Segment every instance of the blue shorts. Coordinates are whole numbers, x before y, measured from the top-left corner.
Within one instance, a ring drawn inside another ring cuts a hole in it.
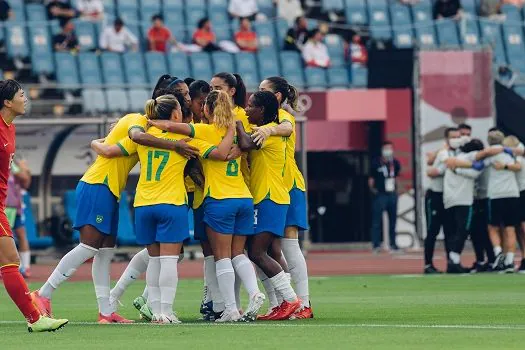
[[[119,204],[117,199],[106,185],[102,184],[89,184],[79,180],[76,190],[77,213],[75,218],[74,229],[78,230],[86,225],[90,225],[94,227],[100,232],[107,235],[117,235],[119,218]]]
[[[253,198],[241,198],[223,199],[219,200],[207,197],[203,203],[204,211],[204,223],[217,232],[224,234],[247,235],[254,235],[254,230],[253,203]]]
[[[187,205],[156,204],[158,205],[141,206],[135,208],[135,226],[137,243],[143,245],[148,245],[156,242],[161,243],[181,243],[189,237],[188,209]]]
[[[297,226],[300,231],[308,230],[308,225],[306,203],[306,193],[298,188],[294,188],[289,192],[290,198],[290,203],[286,217],[286,222],[285,227],[293,226]]]
[[[13,230],[17,230],[18,228],[26,226],[25,225],[25,218],[23,214],[20,215],[18,214],[17,213],[13,227]]]
[[[202,204],[199,208],[195,209],[193,209],[194,227],[194,239],[205,242],[208,241],[208,240],[205,228],[204,219],[204,208]]]
[[[277,236],[284,237],[286,218],[289,205],[285,204],[278,204],[268,199],[266,199],[255,205],[255,222],[254,227],[256,234],[264,232],[269,232]]]

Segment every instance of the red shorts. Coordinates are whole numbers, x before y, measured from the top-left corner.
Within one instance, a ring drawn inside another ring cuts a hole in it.
[[[7,217],[5,213],[3,208],[0,208],[0,237],[4,236],[13,237],[13,234]]]

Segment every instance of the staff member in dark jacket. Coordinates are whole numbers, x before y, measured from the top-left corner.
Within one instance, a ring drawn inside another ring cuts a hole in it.
[[[390,248],[394,251],[398,250],[396,243],[397,200],[398,202],[396,179],[399,175],[401,168],[399,161],[394,158],[393,144],[387,140],[383,145],[382,150],[382,157],[372,160],[370,169],[369,186],[373,195],[372,206],[372,215],[371,236],[374,251],[379,253],[382,234],[382,216],[384,211],[387,211],[389,219],[389,226]]]

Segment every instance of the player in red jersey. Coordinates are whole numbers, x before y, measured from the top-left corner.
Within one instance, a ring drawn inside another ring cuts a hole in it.
[[[0,271],[6,291],[28,322],[28,331],[33,332],[54,331],[63,327],[69,322],[65,319],[57,320],[42,316],[31,300],[30,293],[26,284],[19,270],[20,260],[13,237],[9,222],[5,213],[5,206],[7,194],[9,171],[15,152],[15,126],[12,121],[18,116],[24,114],[26,98],[23,90],[19,83],[14,80],[0,81],[0,199]]]

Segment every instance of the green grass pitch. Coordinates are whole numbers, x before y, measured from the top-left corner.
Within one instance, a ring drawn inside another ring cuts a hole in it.
[[[2,289],[0,293],[0,348],[8,350],[23,349],[261,349],[514,349],[523,349],[525,330],[525,276],[513,275],[479,275],[475,276],[440,276],[432,277],[388,276],[368,276],[313,278],[310,283],[315,316],[314,320],[219,325],[197,322],[203,280],[180,280],[175,308],[183,324],[171,326],[148,325],[143,323],[132,325],[96,325],[97,310],[93,287],[90,282],[65,283],[55,294],[53,307],[55,315],[69,318],[70,324],[57,333],[29,334],[18,312]],[[131,303],[133,298],[141,292],[144,285],[143,281],[137,283],[124,295],[121,313],[130,318],[137,318],[137,313]],[[33,289],[41,284],[32,284]]]

